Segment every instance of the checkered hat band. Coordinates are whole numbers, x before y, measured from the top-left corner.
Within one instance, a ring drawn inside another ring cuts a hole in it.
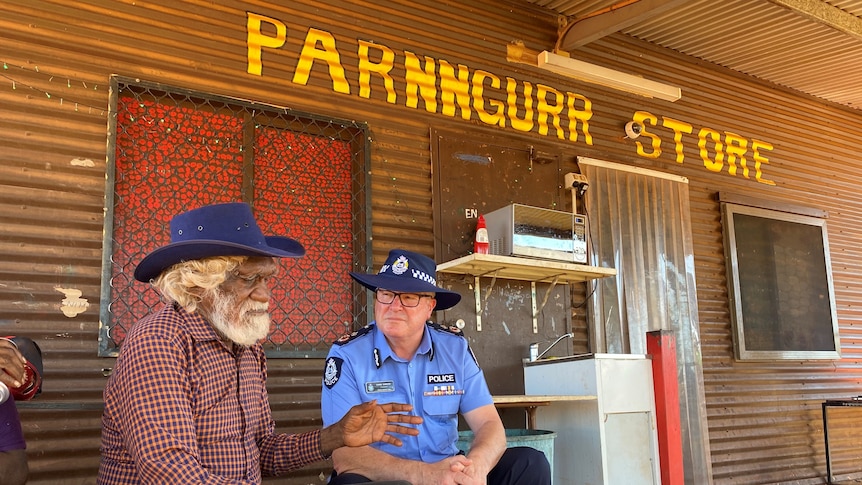
[[[415,270],[410,270],[414,278],[424,281],[436,286],[436,278],[428,274],[421,271]]]
[[[411,272],[412,278],[420,280],[431,284],[436,286],[436,277],[419,270],[413,269],[409,271]],[[381,269],[378,274],[384,274],[391,271],[394,275],[394,272],[391,265],[384,265]]]

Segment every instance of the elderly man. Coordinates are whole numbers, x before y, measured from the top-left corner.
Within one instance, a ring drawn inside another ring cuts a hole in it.
[[[357,448],[342,448],[332,453],[335,471],[329,485],[340,485],[381,480],[406,480],[416,485],[457,484],[474,485],[550,485],[550,464],[541,451],[524,447],[506,448],[505,432],[482,373],[462,332],[456,328],[441,326],[428,321],[433,311],[451,308],[459,302],[461,295],[436,286],[436,264],[429,258],[406,250],[394,249],[377,275],[350,273],[355,280],[375,293],[374,322],[360,330],[335,342],[326,361],[323,380],[322,409],[324,425],[341,419],[351,406],[369,399],[410,403],[424,419],[418,437],[405,437],[404,446],[399,448],[385,442]],[[457,450],[459,412],[476,436],[466,457]]]
[[[216,483],[259,484],[262,476],[278,475],[325,458],[341,446],[361,446],[380,441],[397,448],[402,441],[391,433],[417,435],[417,429],[396,423],[419,424],[422,419],[402,413],[413,409],[397,402],[379,406],[372,399],[351,408],[342,418],[323,429],[292,435],[275,433],[266,387],[266,359],[259,341],[267,336],[270,326],[268,310],[270,283],[278,272],[274,258],[296,258],[305,254],[301,244],[285,236],[264,236],[246,203],[228,203],[203,207],[178,215],[171,220],[171,243],[152,251],[136,266],[135,279],[152,284],[167,301],[163,308],[138,322],[129,332],[105,389],[99,484],[153,483],[158,484]]]

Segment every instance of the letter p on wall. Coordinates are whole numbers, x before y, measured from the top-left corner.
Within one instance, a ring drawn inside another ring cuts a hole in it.
[[[286,40],[287,29],[285,24],[275,19],[250,12],[247,12],[247,71],[249,74],[262,75],[262,47],[277,48],[283,46]],[[275,30],[275,37],[264,35],[261,29],[263,21],[274,26]]]

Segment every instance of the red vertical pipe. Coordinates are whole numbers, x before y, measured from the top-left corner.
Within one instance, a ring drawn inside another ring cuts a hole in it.
[[[651,356],[655,396],[657,433],[658,439],[661,480],[662,485],[684,485],[684,475],[677,370],[676,349],[675,338],[672,331],[664,330],[647,332],[647,353]]]

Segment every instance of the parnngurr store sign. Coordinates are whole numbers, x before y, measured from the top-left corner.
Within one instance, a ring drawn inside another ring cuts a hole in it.
[[[386,103],[417,109],[421,103],[426,112],[479,121],[488,125],[556,137],[560,140],[593,144],[593,136],[589,130],[594,111],[593,102],[584,95],[546,85],[508,77],[502,78],[496,74],[405,50],[397,51],[383,44],[362,40],[355,40],[357,78],[352,80],[359,90],[352,90],[334,34],[323,30],[308,28],[294,66],[291,83],[307,86],[315,62],[325,63],[333,92],[370,99],[373,89],[384,89]],[[688,122],[640,110],[633,113],[630,120],[642,126],[640,136],[645,141],[635,140],[636,154],[641,157],[655,159],[662,155],[662,143],[673,145],[675,162],[685,163],[684,147],[695,143],[703,167],[712,172],[738,176],[768,185],[776,185],[762,173],[769,161],[767,156],[774,148],[772,143],[704,126],[698,127]],[[247,73],[263,77],[265,55],[277,55],[286,44],[289,34],[286,24],[274,18],[247,11]]]

